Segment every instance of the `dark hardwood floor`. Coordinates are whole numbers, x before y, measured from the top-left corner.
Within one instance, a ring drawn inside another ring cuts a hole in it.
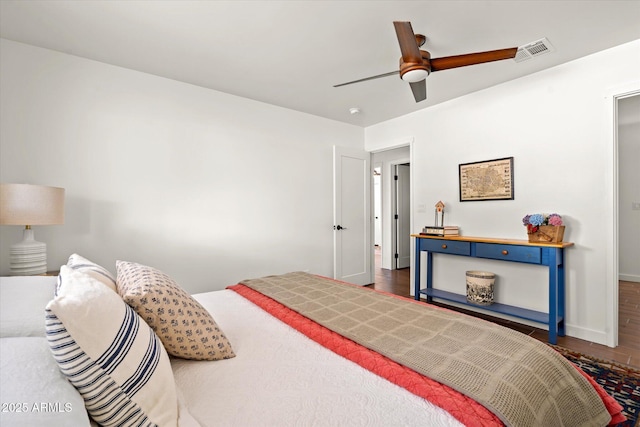
[[[558,345],[568,349],[595,357],[640,369],[640,283],[624,281],[620,281],[619,286],[619,345],[614,348],[571,337],[558,337]],[[379,248],[376,248],[375,284],[369,286],[375,289],[410,298],[410,287],[412,283],[409,268],[398,270],[381,269]],[[494,322],[526,334],[546,343],[548,338],[547,331],[526,325],[446,305],[447,308],[462,312]]]

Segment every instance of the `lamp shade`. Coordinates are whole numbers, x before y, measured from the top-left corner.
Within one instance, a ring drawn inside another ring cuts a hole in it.
[[[26,184],[0,184],[0,224],[5,225],[51,225],[64,223],[64,199],[65,191],[63,188]]]
[[[10,246],[10,275],[32,275],[46,273],[47,267],[46,244],[35,240],[32,225],[51,225],[64,223],[64,198],[65,190],[61,188],[26,184],[0,184],[0,225],[20,225],[25,226],[23,233],[23,241]]]

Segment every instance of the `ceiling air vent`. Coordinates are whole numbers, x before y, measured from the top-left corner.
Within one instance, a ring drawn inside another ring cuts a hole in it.
[[[545,54],[556,50],[551,44],[547,38],[544,38],[519,47],[518,48],[516,55],[514,59],[515,62],[522,62]]]

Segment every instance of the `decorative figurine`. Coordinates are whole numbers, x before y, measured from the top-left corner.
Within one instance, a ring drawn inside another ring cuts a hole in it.
[[[440,200],[435,206],[435,226],[427,226],[423,228],[423,232],[421,234],[425,235],[440,236],[455,236],[459,235],[459,227],[455,226],[451,226],[445,227],[444,222],[445,204]]]
[[[443,202],[439,201],[435,206],[436,210],[435,211],[435,227],[439,227],[444,228],[444,210],[445,206]]]

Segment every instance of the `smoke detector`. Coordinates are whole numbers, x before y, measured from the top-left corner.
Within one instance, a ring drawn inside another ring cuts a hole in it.
[[[518,48],[516,55],[514,59],[515,62],[521,62],[555,51],[555,48],[546,37],[541,39],[519,47]]]

